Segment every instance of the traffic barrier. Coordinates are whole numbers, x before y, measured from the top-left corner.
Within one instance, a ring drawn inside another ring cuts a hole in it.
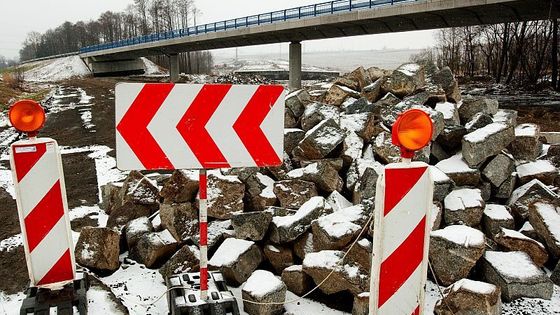
[[[432,126],[429,116],[418,110],[412,110],[400,116],[393,128],[393,143],[400,146],[403,162],[387,165],[377,183],[374,228],[373,256],[370,283],[371,292],[369,309],[370,315],[423,314],[426,277],[427,277],[430,218],[433,195],[433,183],[428,165],[422,162],[411,162],[414,152],[424,147],[431,140]]]

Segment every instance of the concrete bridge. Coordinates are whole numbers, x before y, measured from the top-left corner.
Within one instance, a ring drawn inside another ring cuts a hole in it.
[[[560,17],[560,4],[558,0],[337,0],[328,2],[196,26],[191,28],[144,36],[82,48],[79,53],[96,75],[107,73],[138,70],[141,65],[138,57],[158,55],[168,55],[170,59],[170,73],[172,82],[179,79],[177,54],[183,52],[275,43],[289,42],[290,89],[301,87],[301,41],[309,40],[397,32],[534,20],[539,20]]]

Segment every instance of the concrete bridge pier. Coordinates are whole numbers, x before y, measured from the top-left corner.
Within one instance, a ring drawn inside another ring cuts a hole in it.
[[[290,43],[289,48],[289,90],[291,91],[301,89],[302,85],[301,81],[302,81],[302,47],[301,42],[295,41]]]
[[[169,68],[170,78],[170,82],[174,83],[178,82],[179,78],[179,61],[178,54],[170,54],[169,57],[169,64],[170,64]]]

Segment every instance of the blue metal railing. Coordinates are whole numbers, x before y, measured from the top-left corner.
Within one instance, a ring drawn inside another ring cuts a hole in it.
[[[413,2],[419,0],[337,0],[333,1],[320,3],[255,15],[201,25],[191,27],[183,29],[175,30],[147,35],[106,43],[80,48],[80,53],[84,53],[134,45],[151,42],[183,37],[223,31],[234,29],[274,23],[340,13],[341,12],[349,12],[355,10],[369,9],[380,6],[400,4],[406,2]]]

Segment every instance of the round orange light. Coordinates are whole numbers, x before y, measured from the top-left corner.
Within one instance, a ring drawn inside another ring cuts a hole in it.
[[[13,127],[22,132],[30,134],[30,136],[34,136],[44,125],[46,117],[43,109],[40,104],[32,100],[22,100],[15,103],[10,107],[9,114],[9,119]]]
[[[428,145],[431,140],[433,131],[433,126],[432,121],[429,115],[423,111],[418,109],[412,109],[402,114],[397,120],[393,127],[393,133],[396,137],[396,144],[409,151],[416,151],[421,149]]]

